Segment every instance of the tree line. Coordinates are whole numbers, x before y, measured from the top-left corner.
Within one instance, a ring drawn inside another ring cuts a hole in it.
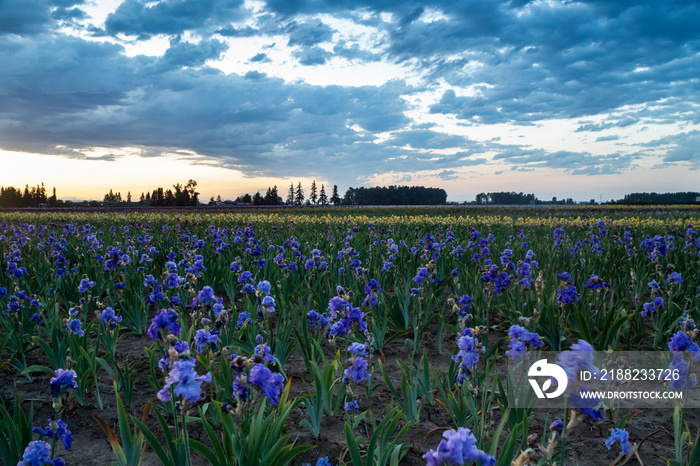
[[[572,205],[577,203],[571,198],[559,199],[555,197],[548,201],[538,199],[533,193],[528,194],[512,192],[499,192],[483,193],[483,192],[476,195],[474,203],[478,205],[538,205],[542,204],[553,205]],[[596,204],[593,198],[588,204]]]
[[[441,205],[447,203],[447,193],[444,189],[419,186],[390,186],[386,187],[368,187],[348,188],[342,201],[343,205]]]
[[[199,192],[196,192],[197,182],[191,179],[184,185],[178,183],[173,185],[173,189],[166,189],[159,187],[152,190],[152,192],[142,192],[137,204],[149,206],[195,206],[199,205]],[[115,193],[110,189],[109,193],[105,194],[103,198],[104,204],[111,205],[117,205],[125,203],[130,204],[134,202],[130,190],[124,198],[119,191]]]
[[[53,207],[58,205],[60,201],[56,198],[56,190],[54,186],[52,195],[47,197],[47,193],[43,183],[31,188],[27,184],[23,192],[21,189],[10,186],[8,187],[0,187],[0,207],[38,207],[43,204]]]
[[[660,193],[653,192],[649,193],[633,193],[625,195],[623,199],[615,202],[619,204],[637,205],[662,204],[696,204],[700,198],[700,193],[696,192],[688,192]]]
[[[326,192],[325,184],[320,184],[320,190],[315,180],[311,184],[308,195],[300,182],[290,184],[286,198],[281,196],[277,186],[268,187],[264,195],[259,192],[239,196],[233,201],[223,201],[220,195],[210,199],[208,205],[281,205],[304,206],[373,205],[441,205],[447,203],[447,194],[444,189],[419,186],[349,187],[341,199],[337,185],[333,185],[330,195]],[[159,187],[149,192],[142,192],[138,200],[133,199],[130,190],[125,196],[111,189],[103,196],[102,205],[187,206],[201,205],[196,180],[190,180],[185,184],[176,183],[170,190]],[[76,204],[69,200],[65,201],[57,198],[55,186],[50,197],[43,183],[31,187],[27,184],[23,190],[12,186],[4,187],[0,186],[0,207],[67,207],[83,205],[90,206],[100,206],[98,201],[86,201]],[[513,192],[478,193],[472,204],[483,205],[566,205],[575,204],[572,198],[541,200],[531,193]],[[695,204],[700,203],[700,192],[652,193],[628,193],[621,199],[610,203],[625,205],[644,205]],[[596,204],[595,200],[591,199],[590,204]]]
[[[514,205],[529,205],[532,203],[538,203],[539,201],[534,194],[528,194],[512,192],[499,192],[483,193],[483,192],[476,195],[476,204]]]
[[[328,206],[351,205],[441,205],[447,202],[447,192],[441,188],[428,188],[420,186],[357,187],[349,187],[341,199],[337,185],[333,185],[330,197],[326,191],[324,183],[319,189],[315,179],[311,184],[307,197],[301,182],[291,183],[284,201],[279,195],[277,186],[268,189],[264,196],[257,192],[253,194],[244,194],[235,199],[232,203],[240,205],[278,205],[301,206]],[[231,203],[227,201],[222,201],[219,195],[216,200],[212,197],[209,204],[213,205]]]
[[[338,194],[338,189],[337,184],[333,186],[332,193],[329,198],[326,192],[325,185],[322,183],[319,191],[315,179],[311,185],[308,198],[305,195],[305,191],[300,181],[295,187],[293,181],[290,185],[286,198],[284,199],[280,196],[276,185],[268,188],[264,196],[258,192],[251,194],[247,193],[239,196],[233,201],[222,201],[221,196],[217,196],[216,200],[212,197],[208,205],[217,205],[231,203],[241,205],[280,205],[303,206],[320,206],[341,205],[341,199]]]

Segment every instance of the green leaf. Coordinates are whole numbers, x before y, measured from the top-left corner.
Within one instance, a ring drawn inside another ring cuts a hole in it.
[[[165,466],[176,466],[174,461],[165,451],[156,438],[147,426],[133,416],[132,416],[132,421],[145,437],[148,443]]]
[[[362,456],[358,447],[353,433],[349,425],[346,421],[345,426],[345,432],[348,448],[352,461],[354,465],[363,465]]]

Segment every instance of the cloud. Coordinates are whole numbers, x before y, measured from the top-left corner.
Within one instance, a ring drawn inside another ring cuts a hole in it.
[[[593,155],[589,153],[562,150],[551,152],[540,149],[534,149],[530,150],[516,146],[503,146],[503,150],[496,154],[493,158],[494,162],[505,162],[521,168],[552,168],[576,175],[609,174],[621,173],[624,169],[628,169],[635,156],[615,153],[603,155]]]
[[[619,127],[621,128],[633,125],[639,122],[639,118],[635,118],[630,116],[625,116],[618,119],[614,118],[608,119],[600,123],[596,123],[586,122],[580,125],[576,130],[576,132],[597,132],[612,128]]]
[[[345,58],[349,60],[354,60],[364,62],[377,62],[382,60],[382,55],[378,53],[375,53],[363,48],[357,43],[349,43],[346,41],[341,41],[333,46],[333,55]]]
[[[665,138],[659,139],[650,143],[650,145],[669,145],[670,147],[663,158],[663,162],[688,162],[695,168],[700,168],[700,131],[691,131],[693,132],[683,133]]]
[[[294,22],[287,26],[286,31],[289,35],[288,46],[297,46],[309,47],[317,45],[324,42],[330,42],[335,31],[321,21],[315,22],[304,22],[298,23]]]
[[[327,60],[331,58],[333,54],[319,47],[311,47],[305,48],[295,51],[294,54],[299,60],[299,63],[306,66],[321,65],[325,64]]]
[[[398,155],[396,150],[372,143],[374,138],[351,130],[350,126],[357,125],[371,132],[395,131],[407,125],[406,104],[399,96],[412,90],[400,81],[378,86],[347,87],[292,84],[257,72],[242,76],[205,68],[161,67],[162,58],[124,56],[120,46],[72,38],[54,39],[47,36],[43,42],[7,37],[0,41],[0,61],[15,64],[12,68],[4,67],[0,73],[0,138],[3,148],[57,154],[59,145],[79,152],[94,147],[140,147],[152,152],[168,153],[174,150],[187,150],[205,157],[221,166],[242,169],[251,174],[272,173],[286,177],[291,167],[312,173],[327,173],[343,165],[346,174],[359,176],[370,161]],[[189,53],[219,50],[213,43],[178,45],[171,54],[173,64],[200,63],[208,53]],[[52,69],[52,85],[49,91],[42,78],[48,69]]]
[[[262,32],[258,29],[247,26],[239,28],[229,25],[228,25],[215,30],[215,33],[220,35],[224,37],[230,37],[234,38],[243,37],[249,37],[258,35]]]
[[[77,8],[69,8],[84,3],[84,0],[4,0],[0,6],[0,35],[12,34],[29,35],[44,33],[50,27],[56,27],[55,20],[68,21],[85,17],[84,11]]]
[[[454,170],[442,170],[444,171],[438,173],[436,176],[445,181],[452,180],[460,178],[459,177],[458,173]]]
[[[197,43],[187,42],[177,40],[172,42],[170,47],[166,50],[165,54],[161,57],[160,62],[167,67],[176,66],[187,66],[194,67],[203,65],[207,60],[214,59],[218,59],[224,51],[228,50],[228,45],[215,39],[210,40],[204,40]]]
[[[113,13],[109,14],[105,22],[105,31],[111,35],[123,34],[143,39],[159,34],[177,35],[189,30],[196,30],[205,29],[209,26],[221,31],[218,27],[235,20],[239,20],[244,17],[243,0],[162,0],[154,2],[149,2],[142,0],[124,0]]]
[[[614,127],[614,124],[610,123],[600,123],[596,124],[592,123],[586,123],[579,126],[576,130],[576,132],[597,132]]]
[[[387,143],[399,147],[406,145],[416,149],[438,149],[457,148],[471,144],[467,137],[420,129],[415,129],[393,133]]]
[[[263,4],[234,0],[124,0],[99,25],[89,18],[81,0],[5,0],[0,11],[0,147],[82,158],[91,147],[139,147],[147,156],[181,151],[212,164],[243,170],[247,175],[303,173],[362,178],[369,171],[376,173],[428,170],[447,181],[466,166],[498,164],[499,171],[526,171],[549,167],[565,173],[588,176],[629,171],[637,159],[662,156],[665,164],[699,167],[697,126],[700,122],[700,29],[700,4],[678,0],[625,2],[594,0],[589,2],[501,0],[443,0],[407,3],[384,0],[270,0]],[[602,133],[594,142],[618,141],[615,153],[601,154],[585,147],[569,150],[544,149],[556,145],[536,142],[522,127],[547,125],[564,120],[574,128],[574,143],[589,144],[595,139],[586,133]],[[333,83],[332,73],[376,73],[391,76],[380,86],[341,86]],[[168,39],[171,45],[160,57],[133,54],[155,37]],[[656,132],[661,124],[668,136],[632,146],[632,130]],[[475,140],[481,129],[490,125],[506,130],[502,139]],[[325,87],[305,84],[305,76],[329,80]],[[525,135],[521,143],[513,144],[510,132]],[[447,120],[471,137],[455,133]]]
[[[264,53],[259,53],[249,59],[250,62],[269,63],[271,62],[270,58]]]
[[[259,72],[259,71],[252,70],[247,72],[244,76],[247,79],[254,79],[256,80],[265,78],[267,76],[266,73]]]
[[[602,142],[611,141],[615,141],[620,139],[620,136],[616,135],[612,135],[608,136],[603,136],[596,138],[595,142]]]

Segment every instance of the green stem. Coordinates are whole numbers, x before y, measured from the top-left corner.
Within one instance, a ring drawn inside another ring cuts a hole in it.
[[[187,415],[187,410],[183,404],[183,408],[182,417],[182,426],[184,445],[186,462],[186,466],[190,466],[192,465],[189,442],[186,419]],[[183,401],[183,403],[187,403],[187,401]]]

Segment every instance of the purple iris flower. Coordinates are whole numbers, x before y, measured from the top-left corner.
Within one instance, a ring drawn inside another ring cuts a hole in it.
[[[422,457],[427,460],[427,466],[438,466],[443,465],[452,466],[463,465],[470,462],[481,460],[483,465],[495,465],[496,459],[476,447],[477,440],[471,431],[467,428],[459,427],[456,431],[452,429],[443,433],[444,440],[442,440],[438,446],[437,451],[431,450]]]
[[[69,387],[67,388],[77,389],[78,385],[76,380],[77,376],[76,372],[73,370],[69,370],[57,369],[55,372],[55,377],[50,379],[50,386],[52,397],[56,397],[60,395],[60,392],[63,387]]]
[[[152,322],[147,332],[150,337],[155,340],[159,339],[161,329],[166,329],[176,335],[180,333],[180,327],[177,321],[179,316],[178,316],[177,312],[172,309],[161,309],[152,320]]]
[[[629,440],[629,433],[624,429],[615,428],[611,432],[611,436],[605,441],[605,445],[609,451],[614,443],[619,443],[621,448],[621,455],[626,455],[631,453],[631,446]]]
[[[186,400],[193,402],[199,401],[201,394],[201,386],[203,382],[211,382],[211,374],[207,372],[204,376],[200,376],[194,371],[195,359],[180,359],[173,364],[173,368],[167,378],[165,386],[158,392],[157,396],[160,400],[165,402],[170,401],[171,397],[169,389],[173,385],[175,385],[174,392],[176,396],[181,396]]]

